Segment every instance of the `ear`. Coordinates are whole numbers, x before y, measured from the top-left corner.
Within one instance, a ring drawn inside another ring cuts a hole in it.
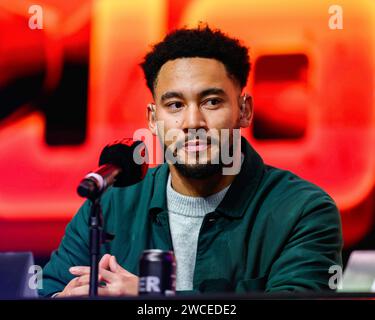
[[[147,105],[147,109],[146,114],[147,119],[149,128],[153,135],[157,135],[156,115],[156,110],[155,105],[151,103]]]
[[[253,116],[253,101],[252,96],[246,94],[241,98],[242,102],[240,106],[240,127],[242,128],[246,128],[250,126]]]

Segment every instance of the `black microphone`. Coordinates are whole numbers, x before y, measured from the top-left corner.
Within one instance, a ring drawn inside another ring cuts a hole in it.
[[[77,193],[82,197],[93,199],[98,198],[109,186],[120,187],[130,186],[142,180],[146,174],[148,169],[147,152],[145,144],[141,141],[134,141],[131,139],[125,138],[125,139],[114,141],[113,143],[109,144],[102,150],[99,161],[99,168],[87,174],[80,183],[77,189]]]

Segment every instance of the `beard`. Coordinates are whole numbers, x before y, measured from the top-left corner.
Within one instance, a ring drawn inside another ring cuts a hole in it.
[[[176,144],[176,149],[173,153],[173,156],[178,158],[180,161],[176,161],[172,163],[172,164],[180,174],[187,178],[195,179],[199,180],[208,178],[222,173],[224,165],[221,159],[221,145],[219,140],[208,138],[211,147],[208,152],[211,154],[212,158],[207,161],[202,161],[203,163],[198,162],[198,158],[200,159],[199,152],[197,155],[196,161],[191,161],[194,163],[187,161],[187,163],[181,160],[181,158],[177,156],[178,152],[182,148],[185,141],[190,140],[187,138],[186,140],[180,141]],[[233,145],[229,144],[229,154],[233,156]],[[214,148],[218,151],[212,152],[212,148]],[[164,145],[164,150],[166,150],[168,146]],[[227,140],[226,143],[230,143]]]
[[[223,166],[221,163],[217,164],[209,164],[211,163],[203,164],[184,164],[180,163],[176,162],[178,163],[173,164],[177,171],[185,177],[188,178],[200,180],[201,179],[205,179],[218,174],[223,171],[222,170]]]

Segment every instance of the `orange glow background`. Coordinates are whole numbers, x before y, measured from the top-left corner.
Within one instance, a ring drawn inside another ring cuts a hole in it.
[[[44,0],[37,1],[43,10],[43,29],[32,30],[27,26],[31,15],[28,10],[34,1],[0,1],[0,97],[8,97],[0,100],[0,251],[32,250],[38,256],[48,256],[58,245],[66,225],[82,203],[75,190],[80,178],[96,165],[101,148],[112,140],[133,135],[134,130],[146,127],[145,115],[147,102],[151,101],[139,64],[151,45],[162,39],[167,32],[181,26],[195,26],[202,21],[242,40],[250,49],[252,67],[247,90],[254,97],[255,117],[253,127],[242,132],[268,164],[292,171],[326,190],[337,202],[341,214],[346,252],[356,248],[375,249],[374,223],[375,209],[375,100],[374,92],[375,58],[375,0],[335,1],[343,10],[343,29],[333,30],[329,28],[331,1],[269,0],[140,0],[136,1],[96,0],[78,1]],[[78,126],[74,121],[75,110],[82,115],[84,131],[74,135]],[[64,117],[64,107],[72,114]]]

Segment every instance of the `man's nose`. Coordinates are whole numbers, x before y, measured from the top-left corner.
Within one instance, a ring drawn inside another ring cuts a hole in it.
[[[193,105],[189,105],[185,110],[183,125],[183,130],[192,129],[206,128],[207,124],[206,125],[206,120],[199,106]]]

